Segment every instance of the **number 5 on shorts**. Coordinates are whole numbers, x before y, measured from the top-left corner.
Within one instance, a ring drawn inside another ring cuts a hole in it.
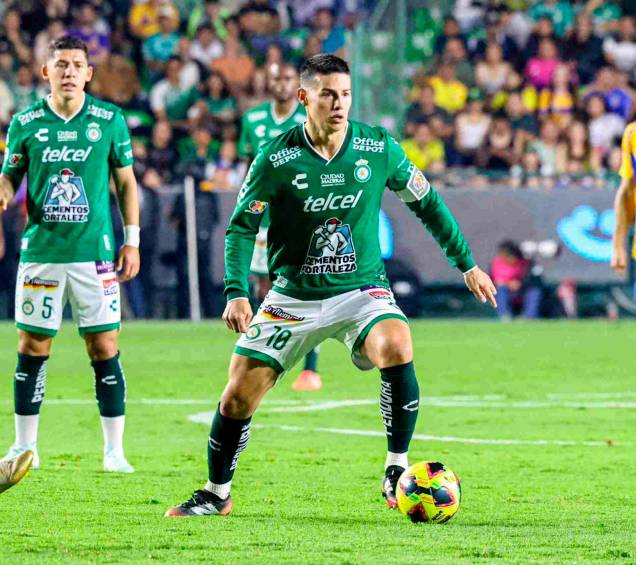
[[[53,299],[53,298],[49,296],[50,297],[45,297],[43,300],[42,316],[44,319],[48,319],[51,317],[52,313],[52,307],[51,303]]]
[[[292,334],[291,331],[284,329],[279,326],[274,326],[274,333],[270,337],[266,343],[266,346],[271,347],[278,351],[282,350],[286,346],[288,341]]]

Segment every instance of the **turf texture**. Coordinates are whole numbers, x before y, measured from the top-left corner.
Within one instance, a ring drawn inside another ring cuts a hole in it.
[[[417,370],[423,398],[410,460],[441,460],[462,478],[463,500],[457,516],[445,525],[414,524],[385,506],[379,494],[385,446],[378,406],[379,372],[362,373],[353,367],[343,346],[333,340],[324,344],[319,361],[324,387],[318,392],[295,392],[289,387],[298,370],[288,374],[270,394],[255,417],[252,438],[240,461],[234,483],[235,512],[227,518],[167,519],[162,515],[169,506],[183,501],[206,480],[207,423],[222,390],[234,337],[220,324],[128,323],[121,337],[122,358],[128,381],[127,457],[138,471],[129,477],[101,472],[101,438],[89,363],[75,329],[69,323],[56,339],[48,369],[47,391],[41,417],[40,449],[41,467],[0,497],[0,563],[282,563],[501,563],[636,562],[636,405],[635,352],[636,324],[595,322],[558,323],[416,322],[412,324]],[[16,340],[13,325],[0,325],[0,448],[8,447],[13,440],[12,387]]]

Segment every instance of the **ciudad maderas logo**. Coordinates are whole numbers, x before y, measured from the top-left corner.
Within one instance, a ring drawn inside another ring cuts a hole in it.
[[[44,205],[44,221],[49,222],[59,222],[82,223],[87,221],[90,210],[83,182],[81,177],[75,175],[72,170],[66,168],[59,171],[59,174],[55,174],[50,177]]]

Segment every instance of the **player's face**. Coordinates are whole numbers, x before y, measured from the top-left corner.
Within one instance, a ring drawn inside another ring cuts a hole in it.
[[[51,92],[55,95],[60,96],[68,100],[74,99],[82,95],[85,85],[92,77],[93,68],[89,66],[85,53],[80,49],[63,49],[55,51],[53,58],[49,58],[46,64],[42,69],[42,76],[51,83]]]
[[[281,67],[277,65],[271,69],[269,77],[269,88],[275,100],[282,102],[286,102],[290,100],[295,96],[298,89],[298,76],[295,70],[291,67]]]
[[[344,73],[335,73],[326,75],[318,75],[311,84],[306,85],[306,89],[302,87],[298,90],[298,97],[300,101],[306,108],[308,119],[320,125],[336,131],[346,128],[348,116],[352,104],[351,91],[351,79],[349,75]]]

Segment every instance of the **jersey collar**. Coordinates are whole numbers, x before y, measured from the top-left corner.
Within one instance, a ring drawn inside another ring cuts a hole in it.
[[[306,121],[302,125],[302,136],[306,146],[310,149],[312,154],[321,160],[325,164],[329,164],[339,157],[346,149],[349,140],[351,129],[349,121],[347,121],[347,129],[340,146],[331,158],[328,159],[318,152],[312,144],[309,139],[306,132]]]
[[[51,94],[47,95],[46,99],[46,103],[49,110],[57,117],[65,123],[68,123],[81,113],[87,105],[88,97],[85,92],[83,94],[84,98],[82,103],[79,108],[74,114],[67,118],[61,115],[55,111],[51,103]]]
[[[293,107],[288,114],[280,118],[276,115],[275,109],[274,102],[270,102],[270,114],[273,121],[276,125],[280,125],[287,121],[288,119],[292,117],[297,110],[299,103],[297,100],[296,103]]]

